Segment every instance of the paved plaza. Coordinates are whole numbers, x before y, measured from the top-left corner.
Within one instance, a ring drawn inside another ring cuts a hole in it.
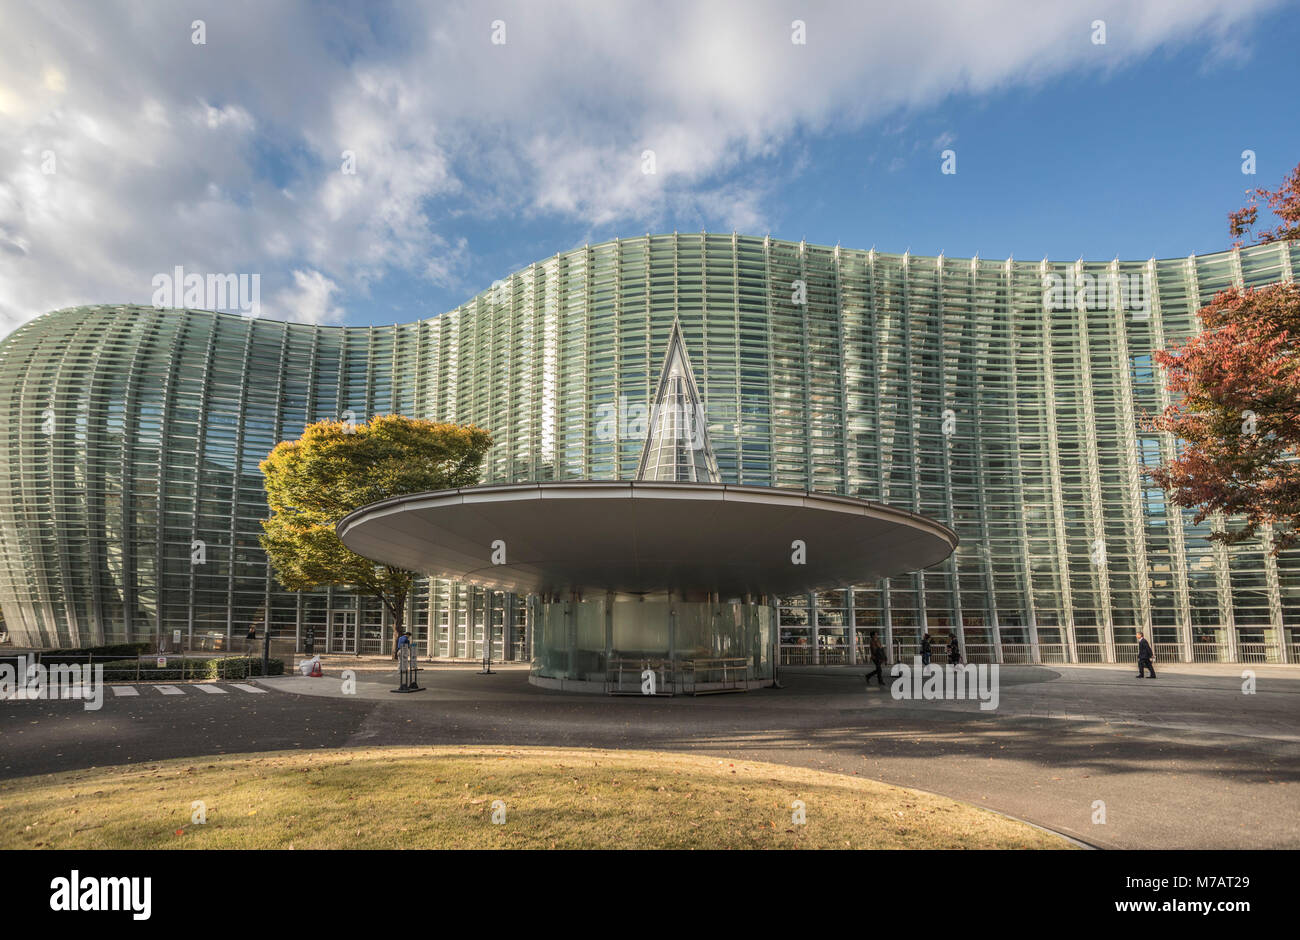
[[[782,669],[781,688],[715,696],[655,698],[562,694],[529,686],[525,667],[495,666],[492,676],[463,665],[430,665],[420,671],[421,692],[395,695],[396,671],[391,659],[325,659],[326,677],[283,676],[246,683],[181,684],[127,683],[114,687],[99,711],[85,711],[78,701],[0,702],[0,778],[175,757],[299,748],[432,744],[536,745],[695,751],[863,776],[943,794],[1036,823],[1100,848],[1298,848],[1300,838],[1300,669],[1285,666],[1165,665],[1158,680],[1138,680],[1128,666],[1002,667],[997,709],[981,710],[977,701],[895,700],[888,688],[864,687],[861,669]],[[1244,695],[1242,671],[1255,672],[1255,693]],[[355,691],[344,692],[341,672],[355,670]]]

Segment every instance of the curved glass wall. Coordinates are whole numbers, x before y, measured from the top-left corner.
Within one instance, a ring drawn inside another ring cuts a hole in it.
[[[495,288],[440,316],[392,327],[325,327],[196,311],[92,305],[57,311],[25,324],[0,342],[0,606],[16,643],[70,645],[185,635],[219,642],[264,622],[281,637],[316,636],[378,653],[390,628],[377,604],[341,590],[297,595],[280,590],[256,541],[266,505],[256,463],[276,444],[316,420],[393,413],[482,425],[495,435],[483,482],[635,478],[649,411],[675,319],[680,323],[721,481],[844,493],[915,511],[955,528],[962,544],[945,565],[922,573],[779,601],[780,655],[787,661],[835,662],[859,653],[872,629],[900,647],[956,633],[971,661],[1128,659],[1136,627],[1149,630],[1166,658],[1250,660],[1296,656],[1291,632],[1300,622],[1300,549],[1270,556],[1266,539],[1227,548],[1206,539],[1216,524],[1171,507],[1142,471],[1173,454],[1174,440],[1142,427],[1167,401],[1151,352],[1191,335],[1196,309],[1224,288],[1289,280],[1300,261],[1300,243],[1279,243],[1183,259],[1058,263],[895,255],[734,235],[690,234],[625,239],[568,251],[510,274]],[[436,656],[528,658],[528,607],[522,598],[424,579],[410,598],[410,619],[421,647]]]
[[[678,597],[662,594],[585,596],[581,598],[531,598],[535,628],[532,676],[583,683],[612,683],[611,691],[639,691],[644,670],[653,671],[661,690],[706,689],[730,683],[773,679],[774,606],[765,599],[723,599],[706,595]]]

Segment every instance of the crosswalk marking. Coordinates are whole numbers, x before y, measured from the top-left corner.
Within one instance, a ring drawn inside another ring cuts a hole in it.
[[[116,685],[108,685],[115,697],[139,697],[139,691],[136,687],[129,685]],[[185,688],[179,685],[154,685],[153,688],[163,695],[170,696],[185,695]],[[214,684],[201,684],[197,683],[189,687],[203,692],[207,694],[227,694],[229,690]],[[245,683],[229,683],[235,688],[247,693],[264,694],[268,691]],[[19,697],[11,694],[0,695],[0,700],[10,700]]]

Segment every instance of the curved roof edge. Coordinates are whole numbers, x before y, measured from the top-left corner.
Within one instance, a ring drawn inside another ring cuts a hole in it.
[[[1246,256],[1286,251],[1292,243],[1286,240],[1218,251],[1163,258],[1133,259],[1114,259],[1105,261],[1071,260],[1052,261],[1048,259],[1018,261],[1013,258],[1004,259],[939,255],[935,256],[880,252],[874,248],[861,249],[822,245],[762,236],[712,232],[688,233],[672,232],[613,239],[563,251],[506,274],[495,283],[502,283],[552,261],[622,244],[650,242],[659,239],[695,239],[724,238],[747,242],[776,244],[801,251],[869,257],[898,262],[908,259],[910,263],[933,262],[1002,265],[1010,264],[1023,271],[1045,264],[1056,268],[1071,266],[1080,261],[1089,266],[1109,265],[1117,261],[1121,265],[1185,263],[1189,260],[1208,261],[1235,255]],[[250,317],[234,312],[196,308],[157,308],[148,304],[118,303],[79,304],[48,311],[16,327],[7,335],[12,335],[27,326],[44,318],[71,311],[87,309],[144,309],[167,310],[179,313],[198,313],[244,320],[260,320],[328,330],[359,330],[410,327],[468,309],[481,302],[490,304],[494,287],[488,287],[449,310],[430,316],[393,324],[354,326],[339,324],[312,324],[266,317]]]
[[[794,593],[852,583],[855,574],[870,580],[932,567],[950,556],[960,540],[951,528],[917,513],[851,497],[812,493],[806,490],[711,483],[631,481],[558,481],[541,483],[493,484],[394,497],[354,510],[334,527],[344,545],[367,558],[416,572],[519,593],[596,590],[642,593],[666,590],[715,591],[732,597],[748,593]],[[796,562],[789,553],[801,541],[805,555]],[[494,557],[509,544],[511,557]]]
[[[394,496],[365,505],[349,513],[335,524],[335,533],[341,536],[358,518],[416,506],[482,502],[505,498],[522,498],[530,491],[536,491],[536,498],[632,497],[638,494],[685,496],[691,492],[733,494],[739,499],[769,497],[780,500],[804,500],[826,510],[901,518],[924,527],[929,527],[955,549],[960,544],[960,537],[953,529],[934,519],[912,511],[855,497],[790,487],[769,487],[745,484],[619,480],[559,480],[518,483],[487,484]]]

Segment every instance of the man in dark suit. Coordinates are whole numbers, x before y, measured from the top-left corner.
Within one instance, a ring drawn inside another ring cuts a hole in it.
[[[870,640],[870,659],[874,667],[874,672],[866,674],[865,681],[868,686],[873,676],[878,679],[880,686],[884,687],[882,668],[886,660],[885,650],[880,640],[877,632],[872,632]]]
[[[1145,678],[1145,672],[1149,670],[1151,678],[1157,678],[1153,665],[1153,649],[1140,630],[1137,634],[1138,644],[1138,662],[1139,672],[1136,678]]]

